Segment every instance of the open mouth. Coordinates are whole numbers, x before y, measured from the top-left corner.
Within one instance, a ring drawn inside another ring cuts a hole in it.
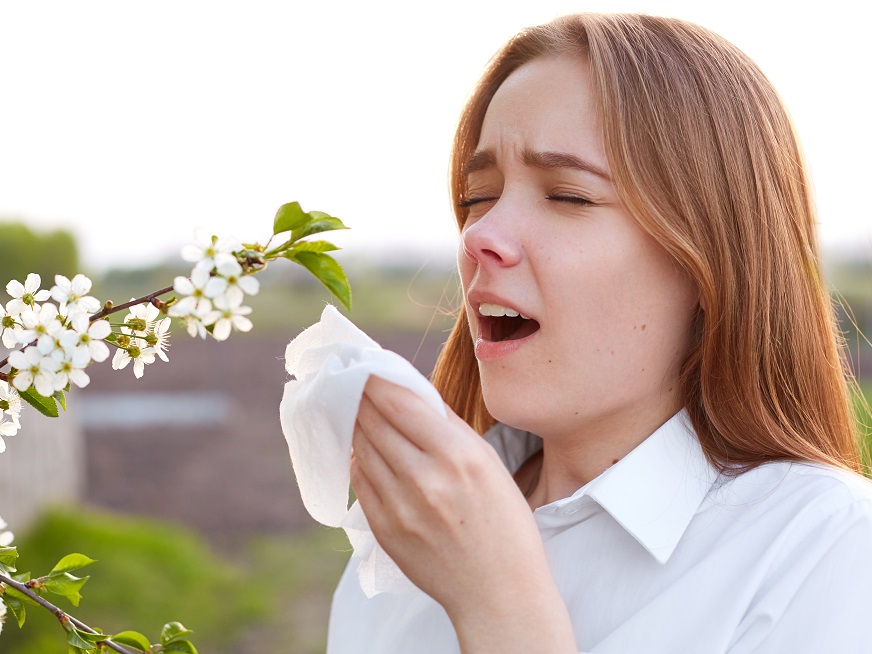
[[[532,334],[538,330],[540,326],[537,321],[521,315],[516,311],[495,305],[483,304],[479,308],[479,322],[482,338],[487,341],[498,342],[521,339]]]

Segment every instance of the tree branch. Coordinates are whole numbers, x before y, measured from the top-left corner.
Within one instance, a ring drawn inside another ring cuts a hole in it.
[[[157,297],[173,290],[173,285],[117,306],[104,307],[101,311],[91,316],[88,320],[92,322],[136,305],[147,303],[153,303]],[[0,362],[0,370],[8,363],[8,356]],[[8,382],[8,376],[4,373],[0,373],[0,378]],[[25,347],[33,345],[38,341],[34,340]]]
[[[84,623],[63,611],[62,609],[45,599],[22,583],[16,581],[0,573],[0,582],[10,587],[27,596],[35,602],[53,614],[62,624],[65,619],[69,621],[80,630],[92,634],[98,634],[98,632]],[[111,641],[111,638],[107,637],[106,641],[101,641],[103,645],[113,650],[122,654],[134,654],[133,652]]]

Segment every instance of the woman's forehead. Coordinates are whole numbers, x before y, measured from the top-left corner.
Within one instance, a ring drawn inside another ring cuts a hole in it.
[[[514,158],[527,163],[555,162],[555,155],[565,155],[564,159],[574,158],[588,163],[594,172],[608,172],[598,111],[598,103],[591,82],[587,63],[579,57],[555,56],[534,59],[514,71],[499,88],[491,101],[485,114],[477,147],[464,163],[466,174],[503,159]]]

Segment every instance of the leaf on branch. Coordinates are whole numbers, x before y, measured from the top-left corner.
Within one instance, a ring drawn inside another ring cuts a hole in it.
[[[350,310],[351,306],[351,289],[344,271],[338,262],[329,255],[315,252],[298,252],[285,255],[289,259],[297,262],[306,268],[317,278]]]
[[[309,214],[305,213],[298,202],[291,202],[283,205],[278,209],[274,221],[274,235],[293,230],[310,220]]]
[[[320,253],[339,250],[339,248],[330,242],[320,240],[318,241],[305,241],[294,244],[287,253],[292,254],[303,251]]]
[[[22,603],[27,603],[38,607],[38,603],[29,596],[11,587],[7,587],[4,593],[4,599],[13,597]],[[39,594],[39,589],[32,589],[35,593]],[[20,581],[16,577],[15,581]]]
[[[64,573],[57,576],[51,576],[45,583],[44,588],[50,592],[67,598],[74,606],[78,606],[81,598],[80,590],[90,577],[78,578],[68,573]]]
[[[15,567],[18,556],[17,548],[13,546],[14,547],[0,547],[0,571],[7,572],[13,572],[17,569]]]
[[[123,645],[145,652],[149,652],[151,648],[151,645],[148,639],[141,633],[134,631],[124,631],[111,637],[112,642]]]
[[[193,634],[193,631],[185,627],[179,622],[170,622],[163,626],[161,634],[161,644],[165,645],[173,640],[180,639]]]
[[[312,211],[309,215],[315,219],[298,227],[292,231],[291,242],[295,242],[301,239],[314,234],[329,231],[348,229],[340,219],[321,212],[316,212]]]
[[[3,597],[3,601],[16,618],[19,628],[22,628],[26,618],[26,612],[24,604],[18,597],[14,597],[7,591]]]
[[[49,574],[52,576],[59,575],[79,569],[95,562],[96,561],[82,554],[74,553],[65,556],[56,564]]]
[[[161,650],[162,654],[198,654],[196,647],[189,640],[178,640],[170,642]]]
[[[45,416],[57,418],[59,415],[58,407],[56,401],[53,397],[48,397],[40,395],[32,388],[26,391],[19,392],[19,396]]]
[[[98,650],[95,645],[106,640],[107,636],[100,633],[89,633],[74,627],[67,631],[67,642],[69,646],[68,651],[78,654],[81,652],[97,652]]]
[[[66,400],[64,391],[56,391],[52,396],[57,402],[66,413],[67,407]]]

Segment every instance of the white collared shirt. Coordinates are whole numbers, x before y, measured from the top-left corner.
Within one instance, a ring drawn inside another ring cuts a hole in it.
[[[872,610],[872,482],[823,465],[773,462],[733,478],[719,475],[707,461],[683,410],[612,467],[570,496],[534,510],[555,582],[568,608],[580,652],[601,654],[768,654],[819,652],[849,654],[872,653],[872,634],[867,627]],[[352,558],[333,597],[328,640],[328,654],[447,654],[460,652],[455,631],[441,606],[421,591],[365,597],[356,578],[358,559]],[[537,437],[498,424],[485,435],[513,473],[541,443]]]

